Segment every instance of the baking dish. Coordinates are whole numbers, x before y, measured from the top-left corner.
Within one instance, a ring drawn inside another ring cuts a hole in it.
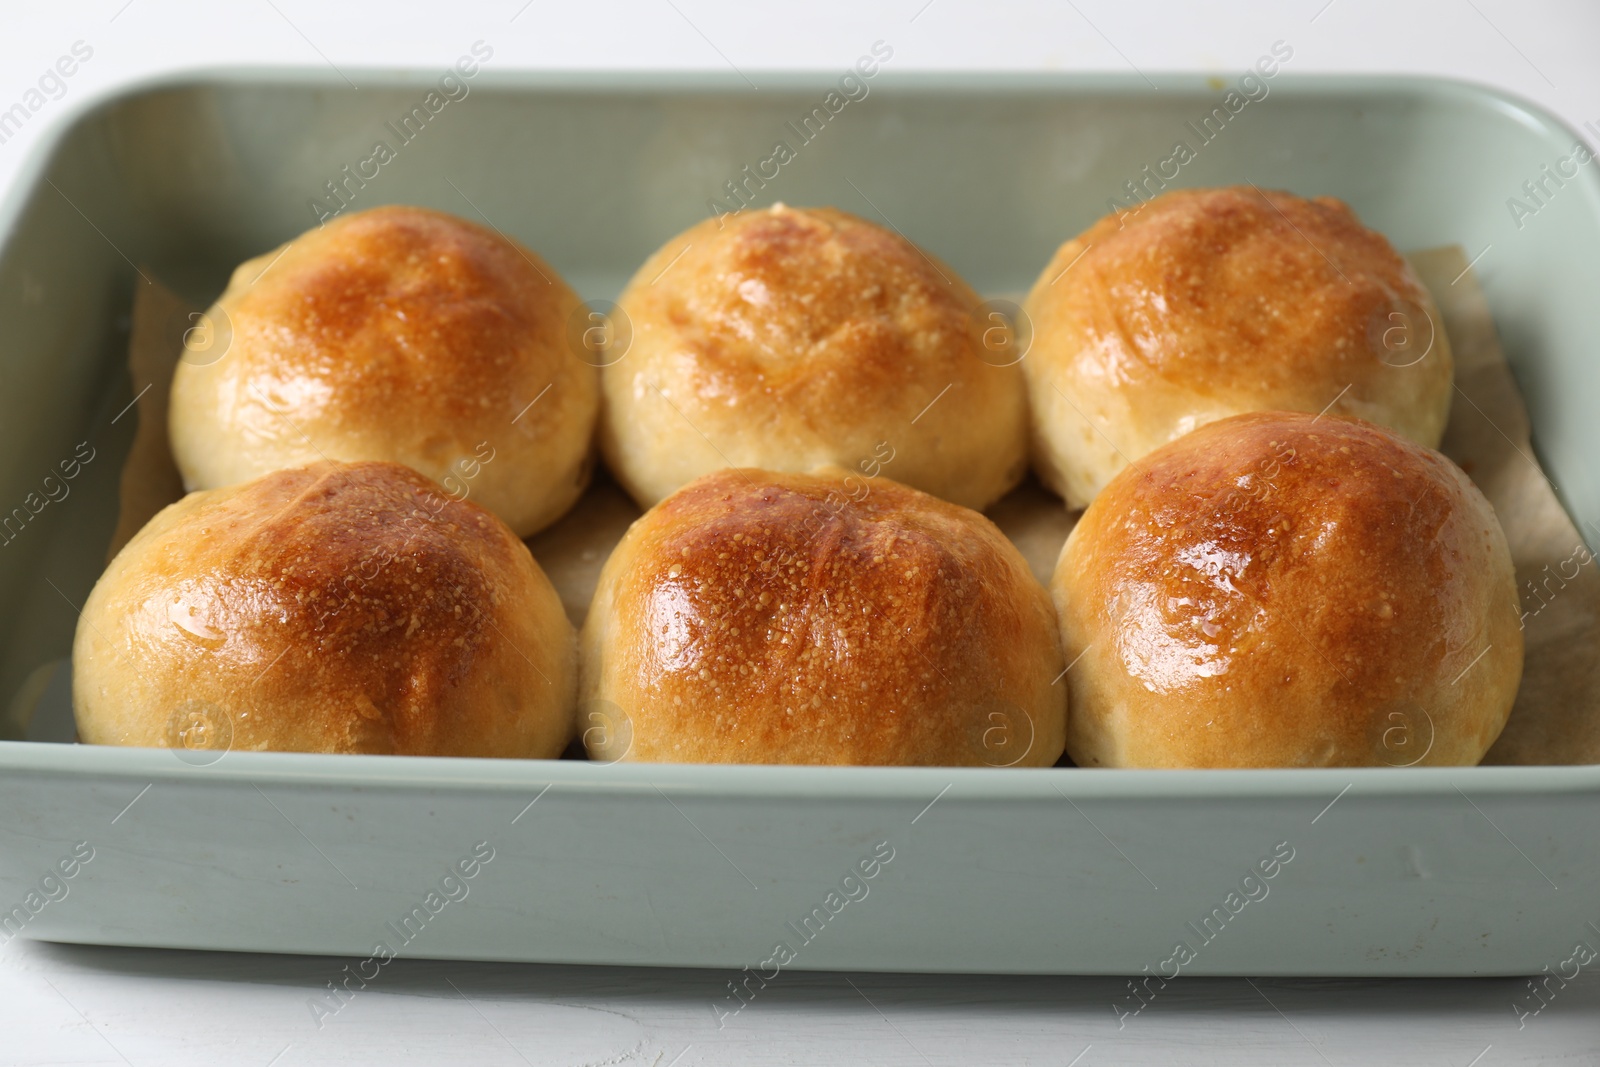
[[[586,298],[609,299],[661,239],[703,216],[838,84],[838,73],[764,75],[759,93],[737,76],[511,73],[483,67],[375,171],[357,169],[440,84],[441,71],[359,73],[360,91],[323,70],[205,72],[120,90],[67,115],[33,152],[0,210],[0,503],[46,500],[0,544],[0,682],[13,740],[0,742],[0,937],[347,955],[367,982],[394,956],[728,967],[746,993],[712,1009],[728,1012],[787,968],[1151,974],[1129,1011],[1175,974],[1458,975],[1536,972],[1570,958],[1575,941],[1598,944],[1600,766],[1226,772],[661,766],[229,753],[221,757],[52,743],[29,718],[33,706],[63,702],[75,612],[100,572],[116,517],[118,477],[133,431],[125,336],[135,288],[157,278],[204,307],[236,264],[314,224],[342,187],[353,207],[415,202],[487,221],[542,252]],[[1553,188],[1530,217],[1507,203],[1571,150],[1577,136],[1535,108],[1482,88],[1416,79],[1297,78],[1287,70],[1204,143],[1173,184],[1252,183],[1344,198],[1400,249],[1459,243],[1473,256],[1532,417],[1540,459],[1581,528],[1600,521],[1600,494],[1589,459],[1600,449],[1590,303],[1600,284],[1600,191],[1591,164]],[[1059,240],[1099,217],[1228,92],[1200,77],[1163,77],[1159,93],[1137,78],[910,74],[889,64],[751,198],[837,205],[901,229],[992,295],[1023,290]]]

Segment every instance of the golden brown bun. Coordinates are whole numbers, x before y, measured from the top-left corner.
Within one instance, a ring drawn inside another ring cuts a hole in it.
[[[1062,753],[1066,696],[1057,680],[1062,664],[1049,597],[1015,549],[982,515],[884,479],[864,480],[833,467],[810,475],[732,469],[709,474],[670,497],[634,523],[608,562],[580,639],[582,670],[580,724],[592,758],[674,762],[1048,766]]]
[[[383,207],[342,217],[238,268],[208,317],[218,336],[192,331],[207,347],[188,349],[174,376],[169,425],[173,451],[187,490],[215,488],[320,460],[386,460],[405,463],[459,495],[463,488],[525,537],[550,524],[576,502],[590,475],[592,435],[599,404],[597,372],[568,342],[569,324],[580,303],[570,288],[532,252],[491,231],[452,216],[413,207]]]
[[[705,221],[670,240],[641,267],[619,301],[633,332],[630,347],[601,373],[606,403],[601,425],[601,448],[618,481],[645,508],[703,474],[732,466],[799,472],[830,463],[854,471],[886,445],[898,456],[886,474],[904,483],[969,507],[983,508],[1017,484],[1026,469],[1026,397],[1020,369],[983,348],[979,298],[953,272],[898,235],[832,208],[798,209],[781,206]]]
[[[1430,448],[1438,446],[1448,415],[1454,376],[1449,344],[1430,295],[1383,236],[1365,228],[1342,201],[1233,187],[1168,193],[1123,216],[1108,216],[1060,248],[1026,299],[1034,339],[1025,362],[1033,417],[1033,459],[1041,478],[1073,507],[1083,507],[1128,463],[1205,423],[1250,410],[1287,410],[1352,415],[1376,422]]]
[[[1523,646],[1512,566],[1503,533],[1488,502],[1448,459],[1361,420],[1288,413],[1252,413],[1213,423],[1137,461],[1114,479],[1084,514],[1063,549],[1052,586],[1061,621],[1073,710],[1066,747],[1079,765],[1131,767],[1248,767],[1468,765],[1479,762],[1507,720],[1521,677]]]
[[[88,743],[181,748],[555,758],[571,737],[575,666],[574,634],[554,591],[527,549],[496,516],[469,502],[448,500],[434,484],[408,468],[391,463],[323,464],[272,473],[243,485],[191,494],[160,512],[113,560],[83,609],[74,644],[74,704],[80,736]]]

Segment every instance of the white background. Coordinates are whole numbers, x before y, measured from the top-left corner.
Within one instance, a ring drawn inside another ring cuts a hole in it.
[[[13,944],[0,949],[0,1062],[24,1064],[573,1064],[891,1064],[1021,1063],[1084,1067],[1111,1063],[1280,1064],[1414,1063],[1456,1067],[1543,1063],[1600,1064],[1600,982],[1587,975],[1519,1029],[1510,1004],[1525,988],[1517,979],[1382,982],[1186,979],[1119,1032],[1110,1004],[1126,991],[1120,979],[791,975],[719,1033],[709,1006],[728,976],[714,973],[401,961],[320,1030],[305,1002],[345,961]],[[366,66],[440,68],[455,60],[462,40],[493,40],[496,67],[736,69],[758,84],[762,70],[843,67],[855,60],[862,40],[893,39],[898,69],[1139,70],[1159,86],[1162,72],[1239,73],[1277,38],[1293,42],[1296,72],[1408,72],[1484,81],[1540,102],[1577,127],[1600,118],[1600,6],[1590,2],[1338,0],[1234,3],[1221,13],[1170,4],[1078,0],[1051,5],[970,0],[824,0],[787,9],[711,0],[646,0],[622,4],[409,0],[405,2],[102,0],[22,10],[16,0],[0,0],[0,110],[11,105],[79,39],[95,53],[17,137],[0,146],[0,187],[7,186],[35,140],[74,103],[143,75],[183,68],[269,64],[333,65],[357,81]]]

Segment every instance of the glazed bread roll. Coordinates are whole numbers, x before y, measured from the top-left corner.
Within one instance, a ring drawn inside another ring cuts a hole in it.
[[[1294,413],[1252,413],[1213,423],[1132,463],[1089,506],[1063,548],[1052,585],[1061,622],[1073,711],[1066,748],[1079,765],[1117,767],[1279,767],[1469,765],[1478,763],[1507,721],[1522,672],[1523,644],[1512,564],[1501,528],[1483,495],[1449,459],[1362,420]]]
[[[984,508],[1017,484],[1027,466],[1025,385],[1014,357],[985,348],[980,300],[958,276],[900,236],[832,208],[798,209],[779,206],[705,221],[667,242],[638,271],[619,301],[633,339],[604,369],[601,447],[613,474],[643,508],[709,471],[732,466],[803,472],[826,463],[856,469],[887,443],[897,454],[891,478],[968,507]]]
[[[1132,212],[1108,216],[1060,248],[1026,299],[1034,339],[1025,361],[1033,419],[1033,460],[1041,478],[1074,508],[1084,506],[1128,463],[1205,423],[1250,410],[1287,410],[1352,415],[1378,423],[1432,449],[1441,439],[1452,396],[1453,362],[1441,319],[1428,292],[1382,235],[1364,228],[1346,205],[1332,198],[1305,199],[1286,193],[1236,187],[1165,193]]]
[[[474,503],[451,500],[422,475],[393,463],[322,464],[276,472],[241,485],[191,494],[160,512],[112,561],[82,610],[73,650],[75,711],[80,737],[89,743],[222,751],[226,749],[457,756],[558,757],[571,736],[576,663],[574,634],[552,587],[526,548],[499,519]]]
[[[834,467],[809,475],[739,470],[716,471],[688,485],[635,522],[608,561],[581,635],[582,678],[579,726],[592,759],[665,762],[1050,766],[1062,753],[1067,695],[1056,681],[1063,666],[1049,598],[1014,547],[980,514],[884,479],[860,480]]]
[[[535,254],[494,232],[437,211],[395,206],[350,213],[238,268],[201,329],[195,329],[173,379],[169,426],[173,452],[187,490],[216,488],[320,460],[385,460],[403,463],[441,483],[453,496],[468,493],[525,537],[550,524],[575,502],[590,478],[592,431],[598,414],[598,372],[569,341],[569,326],[581,304],[570,288]]]

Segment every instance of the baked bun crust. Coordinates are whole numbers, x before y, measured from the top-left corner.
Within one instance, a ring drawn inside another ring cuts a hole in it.
[[[580,724],[591,758],[675,762],[1049,766],[1062,753],[1067,694],[1056,681],[1063,666],[1049,598],[1014,547],[980,514],[884,479],[864,480],[827,468],[811,476],[734,469],[707,474],[636,520],[608,562],[580,639],[582,665]]]
[[[1487,501],[1460,470],[1444,457],[1362,420],[1289,413],[1252,413],[1213,423],[1137,461],[1112,481],[1084,514],[1063,548],[1052,586],[1061,621],[1073,710],[1066,747],[1082,767],[1254,767],[1465,765],[1477,764],[1506,723],[1520,680],[1524,652],[1513,569],[1502,531]]]
[[[206,350],[188,349],[174,376],[168,430],[186,490],[211,489],[321,460],[402,462],[458,493],[460,486],[525,537],[550,524],[573,505],[590,478],[593,428],[599,411],[598,373],[569,343],[569,324],[580,303],[571,289],[535,254],[496,233],[443,213],[398,205],[347,215],[241,266],[207,317],[219,336],[204,336]]]
[[[75,712],[81,738],[88,743],[179,748],[509,757],[556,757],[571,737],[575,674],[574,633],[548,580],[525,547],[498,518],[473,503],[449,500],[436,485],[408,468],[392,463],[324,464],[273,473],[241,485],[191,494],[163,510],[117,555],[90,595],[77,628],[73,655]]]
[[[1026,299],[1034,340],[1025,362],[1032,410],[1034,463],[1042,479],[1074,508],[1085,506],[1123,466],[1200,425],[1246,411],[1282,410],[1351,415],[1377,423],[1431,449],[1439,444],[1450,408],[1454,369],[1449,344],[1430,294],[1383,236],[1365,228],[1339,200],[1232,187],[1166,193],[1131,213],[1108,216],[1060,248]]]
[[[798,209],[782,206],[704,221],[670,240],[641,267],[619,300],[632,332],[631,346],[601,373],[606,402],[599,437],[606,461],[625,489],[645,508],[707,472],[732,466],[802,472],[827,463],[853,470],[887,441],[900,456],[890,474],[899,481],[968,507],[983,508],[1015,486],[1027,469],[1026,396],[1021,371],[1013,362],[984,348],[979,297],[949,269],[894,233],[832,208]]]

